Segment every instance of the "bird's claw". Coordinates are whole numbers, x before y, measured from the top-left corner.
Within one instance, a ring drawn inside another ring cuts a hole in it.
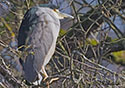
[[[49,83],[53,83],[51,82],[58,80],[60,78],[52,78]]]
[[[47,76],[45,76],[43,80],[44,81],[49,77]]]

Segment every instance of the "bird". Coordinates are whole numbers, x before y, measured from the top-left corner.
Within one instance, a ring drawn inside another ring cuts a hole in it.
[[[48,78],[48,75],[45,69],[46,66],[49,62],[51,58],[54,53],[56,45],[56,41],[59,34],[60,28],[60,19],[65,19],[63,18],[68,17],[72,19],[73,19],[73,16],[69,15],[65,13],[60,12],[56,7],[55,5],[51,4],[42,4],[34,6],[28,10],[25,14],[20,27],[19,30],[17,38],[18,42],[18,47],[19,51],[24,52],[20,57],[19,60],[20,64],[22,67],[22,72],[24,79],[30,83],[34,82],[38,79],[40,74],[42,73],[44,76],[44,80]]]

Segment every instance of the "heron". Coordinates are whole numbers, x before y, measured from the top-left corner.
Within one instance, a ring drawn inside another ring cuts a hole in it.
[[[60,23],[59,19],[62,19],[66,17],[72,18],[74,17],[65,13],[60,12],[54,5],[50,4],[40,4],[42,5],[38,5],[31,8],[25,14],[20,27],[19,29],[18,38],[17,36],[18,43],[18,47],[21,52],[25,52],[21,58],[20,57],[19,61],[22,67],[23,72],[22,73],[24,77],[27,81],[31,83],[31,82],[35,82],[39,76],[40,72],[41,73],[45,76],[44,77],[43,81],[44,80],[48,78],[48,75],[45,69],[46,66],[49,62],[51,58],[54,53],[56,45],[56,41],[60,30]]]

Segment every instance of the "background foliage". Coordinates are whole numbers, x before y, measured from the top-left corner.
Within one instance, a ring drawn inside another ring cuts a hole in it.
[[[16,66],[14,61],[18,56],[16,50],[16,45],[18,32],[21,22],[26,11],[33,6],[39,4],[48,3],[52,3],[60,7],[60,10],[71,14],[76,18],[72,20],[66,19],[61,21],[61,29],[60,34],[57,41],[57,45],[55,53],[46,68],[47,72],[48,72],[49,76],[48,80],[55,77],[59,77],[59,79],[51,84],[50,83],[50,87],[54,88],[108,88],[125,88],[125,1],[123,0],[7,0],[0,0],[0,51],[1,49],[0,58],[0,86],[4,88],[18,88],[23,87],[21,88],[34,87],[38,87],[38,86],[26,84],[22,77],[20,77],[19,71],[15,70]],[[44,82],[39,85],[41,87],[45,87],[46,83]],[[64,1],[69,5],[63,6],[62,4]],[[66,11],[67,7],[71,10]]]

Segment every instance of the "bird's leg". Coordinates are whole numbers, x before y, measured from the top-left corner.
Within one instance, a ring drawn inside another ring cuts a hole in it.
[[[44,81],[48,78],[47,72],[46,74],[45,67],[43,65],[41,71],[44,76],[43,82]],[[49,83],[53,83],[51,82],[58,80],[60,78],[52,78]],[[48,85],[48,82],[47,83]]]
[[[39,72],[38,75],[39,80],[38,80],[32,83],[35,85],[40,85],[43,78]]]
[[[48,78],[47,72],[46,74],[45,67],[43,65],[41,71],[44,76],[43,82],[44,81]],[[49,82],[47,82],[47,88],[51,88],[49,86]]]
[[[38,81],[39,85],[40,85],[43,78],[39,72],[38,76],[39,80]]]
[[[41,70],[44,76],[43,82],[44,81],[48,78],[47,72],[46,74],[45,67],[43,65]]]
[[[47,84],[47,88],[50,88],[49,83],[48,81]]]

